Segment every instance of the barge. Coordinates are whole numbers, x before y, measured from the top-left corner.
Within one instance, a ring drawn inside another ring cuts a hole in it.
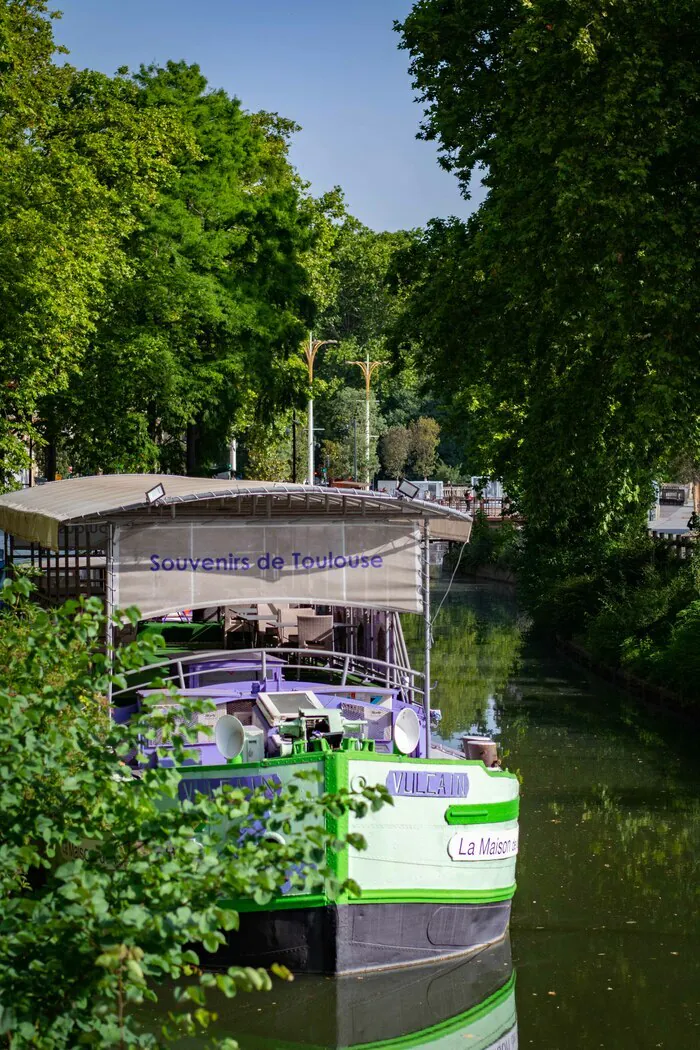
[[[359,896],[345,891],[338,899],[288,890],[261,907],[246,899],[227,902],[240,913],[240,930],[233,936],[236,960],[253,966],[281,962],[296,971],[344,974],[441,962],[476,953],[506,937],[515,885],[519,786],[516,776],[500,768],[492,741],[466,737],[460,753],[434,739],[430,659],[430,540],[467,542],[472,520],[438,504],[375,493],[250,482],[241,483],[162,476],[120,475],[58,482],[0,497],[0,525],[9,536],[8,559],[31,558],[40,570],[40,593],[48,603],[81,593],[102,593],[109,612],[135,604],[151,630],[169,630],[162,618],[180,614],[213,620],[221,649],[192,652],[193,637],[206,633],[206,624],[184,625],[190,641],[146,671],[171,683],[177,693],[211,700],[190,764],[180,767],[180,798],[227,783],[235,787],[286,785],[301,771],[316,770],[319,792],[383,784],[394,802],[359,818],[352,813],[337,820],[336,834],[362,833],[367,849],[331,851],[329,861],[341,884],[350,878],[362,888]],[[422,614],[425,624],[424,675],[411,668],[401,628],[401,613]],[[110,697],[117,719],[127,719],[149,699],[149,688],[133,685]],[[161,740],[143,742],[150,760],[172,764]],[[106,643],[111,650],[120,641],[111,628]]]

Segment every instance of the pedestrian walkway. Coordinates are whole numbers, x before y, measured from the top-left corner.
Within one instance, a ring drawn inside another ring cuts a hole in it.
[[[693,511],[693,504],[687,502],[682,507],[662,504],[659,508],[659,517],[649,523],[648,527],[650,532],[659,535],[685,535],[689,534],[688,521]]]

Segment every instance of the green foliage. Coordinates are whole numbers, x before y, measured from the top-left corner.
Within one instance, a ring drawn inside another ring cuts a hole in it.
[[[469,421],[469,443],[480,470],[500,475],[527,520],[528,554],[541,571],[561,576],[575,547],[579,574],[588,572],[611,537],[640,533],[651,497],[651,481],[671,455],[684,451],[695,457],[698,446],[698,285],[694,275],[700,209],[694,168],[697,150],[698,38],[700,10],[694,0],[621,0],[602,4],[596,0],[475,0],[422,0],[399,28],[426,111],[422,134],[439,142],[444,164],[468,187],[474,166],[484,168],[488,197],[468,222],[435,222],[406,255],[398,276],[412,289],[397,339],[418,350],[418,359],[437,387],[455,390],[455,405]]]
[[[488,566],[496,567],[513,573],[519,568],[522,557],[522,531],[512,523],[507,521],[496,527],[489,525],[487,515],[479,510],[475,515],[469,542],[465,549],[459,553],[454,547],[450,552],[447,564],[450,565],[459,559],[459,571],[463,574],[468,574],[476,569]]]
[[[333,381],[321,400],[321,406],[317,418],[322,421],[324,442],[332,441],[336,446],[333,456],[336,467],[342,471],[334,477],[351,478],[356,441],[358,471],[359,477],[364,478],[366,459],[365,421],[366,401],[364,387],[356,387],[347,383],[341,387],[339,380]],[[373,392],[370,397],[370,474],[374,475],[380,467],[377,453],[377,436],[383,433],[385,426],[378,397]],[[334,388],[334,394],[330,394],[329,390]],[[304,439],[307,434],[304,427]]]
[[[413,244],[417,236],[415,232],[378,233],[369,229],[346,214],[336,218],[333,241],[328,245],[327,290],[315,328],[321,337],[335,339],[341,345],[324,351],[316,389],[317,416],[326,440],[331,440],[346,450],[336,458],[345,466],[344,475],[350,475],[353,455],[354,419],[358,420],[358,461],[362,477],[365,460],[364,437],[364,380],[360,370],[348,362],[368,357],[383,362],[372,380],[371,474],[378,470],[377,443],[387,426],[405,428],[423,413],[430,399],[422,379],[409,360],[392,365],[386,339],[403,307],[404,291],[390,279],[396,256]],[[396,470],[388,467],[382,454],[382,460],[390,476],[396,476]]]
[[[290,481],[292,476],[292,443],[290,432],[292,423],[290,414],[286,413],[275,420],[265,425],[258,421],[247,429],[245,441],[245,449],[247,456],[246,475],[257,480],[280,481]]]
[[[152,643],[144,639],[117,651],[113,674],[104,653],[105,622],[97,599],[69,603],[48,612],[30,602],[31,584],[22,579],[4,585],[0,632],[0,717],[6,729],[0,741],[3,788],[0,804],[0,1043],[18,1049],[31,1046],[52,1050],[77,1046],[160,1046],[176,1037],[197,1035],[212,1020],[205,1001],[209,986],[231,997],[238,988],[268,989],[271,977],[264,971],[234,968],[218,975],[201,970],[197,946],[213,953],[237,929],[237,914],[218,903],[223,899],[252,898],[264,905],[288,881],[300,891],[336,894],[342,889],[328,865],[326,850],[350,847],[335,834],[337,817],[351,810],[360,814],[387,798],[383,789],[325,795],[303,780],[272,796],[224,787],[192,801],[178,802],[178,773],[172,768],[143,769],[136,777],[127,763],[139,749],[139,733],[160,729],[179,763],[184,762],[191,733],[182,720],[211,707],[207,702],[179,701],[179,709],[164,715],[151,711],[127,726],[113,724],[104,697],[111,677],[116,687],[124,686],[124,674],[156,658]],[[143,1003],[170,1001],[174,982],[176,1004],[157,1031],[145,1030],[137,1019]],[[286,844],[261,839],[255,831],[260,822],[285,834]],[[363,848],[361,836],[353,836],[352,847]],[[129,609],[127,618],[134,624],[139,614]]]
[[[330,286],[335,293],[319,316],[318,325],[324,337],[341,341],[348,350],[348,357],[358,356],[355,351],[360,348],[362,357],[367,350],[372,357],[381,357],[384,339],[391,317],[395,315],[401,304],[400,299],[390,287],[387,280],[395,253],[413,243],[416,234],[407,231],[376,233],[347,214],[337,227],[330,260]]]
[[[688,701],[700,701],[700,688],[695,653],[700,651],[700,630],[698,624],[698,602],[700,595],[697,565],[694,558],[680,559],[677,551],[664,541],[646,538],[615,543],[594,569],[582,574],[567,574],[558,579],[537,582],[526,572],[521,578],[528,594],[537,624],[561,637],[575,639],[600,663],[629,670],[638,676],[668,688]]]
[[[396,426],[388,429],[382,436],[380,443],[380,455],[385,472],[388,477],[398,479],[402,476],[406,467],[411,449],[411,431],[405,426]]]
[[[652,663],[651,669],[654,678],[658,681],[676,688],[685,696],[696,699],[700,697],[700,612],[700,600],[695,600],[678,612],[672,625],[668,642],[665,646],[643,662],[643,669],[647,671],[648,664]]]
[[[439,441],[440,427],[436,420],[422,415],[410,425],[410,441],[411,463],[416,476],[426,479],[432,477],[437,461],[437,453]]]
[[[35,418],[41,396],[61,393],[80,368],[107,301],[107,285],[124,277],[128,268],[124,245],[156,198],[158,189],[171,174],[174,154],[186,154],[194,145],[170,112],[141,109],[136,87],[123,77],[112,78],[54,63],[55,42],[45,0],[0,3],[0,219],[0,355],[3,367],[0,388],[0,489],[12,484],[14,471],[27,464],[26,437],[37,437]]]
[[[652,479],[666,477],[676,462],[696,463],[700,444],[697,407],[700,386],[696,231],[700,222],[700,199],[694,170],[697,151],[698,41],[700,9],[694,1],[582,0],[421,0],[398,27],[425,110],[422,135],[438,141],[444,167],[456,173],[466,195],[475,169],[480,169],[489,194],[469,221],[437,221],[395,261],[394,281],[403,291],[404,308],[392,339],[398,352],[411,352],[437,388],[454,390],[452,417],[459,417],[465,457],[482,473],[499,475],[525,524],[520,570],[521,587],[539,623],[582,640],[598,659],[624,665],[698,695],[698,687],[669,653],[692,643],[697,589],[693,570],[668,558],[666,549],[646,538],[646,511],[652,500]]]
[[[371,466],[374,470],[384,406],[393,425],[406,425],[426,411],[422,377],[411,364],[390,369],[385,347],[387,329],[401,306],[404,292],[386,280],[397,252],[415,242],[414,232],[375,233],[347,214],[339,188],[314,199],[289,162],[287,149],[298,126],[275,113],[247,113],[237,98],[209,88],[198,66],[176,61],[110,77],[58,64],[47,0],[0,3],[0,286],[3,303],[0,331],[3,379],[0,389],[0,487],[12,486],[17,469],[27,465],[30,439],[49,480],[70,465],[76,473],[162,471],[210,474],[226,459],[227,442],[235,435],[247,453],[247,472],[274,479],[291,472],[281,418],[308,393],[299,345],[316,319],[316,332],[343,342],[341,350],[325,354],[324,374],[315,391],[325,438],[347,449],[334,460],[351,458],[347,418],[336,429],[326,408],[341,389],[362,393],[362,376],[346,363],[367,353],[385,362],[374,386],[381,407],[372,430]]]
[[[302,376],[295,355],[313,311],[305,262],[313,242],[312,215],[304,200],[303,188],[287,158],[289,138],[297,126],[271,113],[246,114],[239,101],[220,90],[210,90],[198,67],[169,61],[164,68],[144,67],[128,81],[142,113],[155,117],[171,114],[196,144],[195,151],[180,151],[175,159],[177,178],[170,181],[128,246],[129,270],[110,286],[111,308],[99,328],[82,371],[64,401],[56,406],[76,468],[82,472],[163,468],[191,473],[220,464],[229,435],[243,432],[288,398]]]

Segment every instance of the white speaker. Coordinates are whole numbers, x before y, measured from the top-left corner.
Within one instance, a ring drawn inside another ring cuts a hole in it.
[[[215,743],[218,749],[226,759],[235,759],[242,751],[245,743],[245,733],[244,726],[236,716],[227,714],[220,717],[216,723],[215,730]]]
[[[420,737],[420,723],[417,714],[409,708],[403,708],[395,718],[393,730],[393,741],[400,753],[407,755],[411,753],[417,748]]]

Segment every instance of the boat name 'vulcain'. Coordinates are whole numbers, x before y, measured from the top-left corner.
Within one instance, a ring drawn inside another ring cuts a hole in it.
[[[255,570],[263,571],[339,569],[377,569],[383,567],[383,556],[376,554],[372,555],[355,553],[347,554],[336,554],[329,551],[320,555],[303,554],[299,552],[292,552],[289,562],[282,556],[265,552],[256,558],[246,555],[235,555],[231,553],[226,555],[197,558],[187,556],[171,557],[153,554],[149,557],[151,572],[182,572],[249,572]]]
[[[281,779],[273,773],[266,775],[254,775],[234,777],[183,778],[179,783],[179,796],[181,800],[188,799],[192,801],[197,793],[210,794],[217,788],[223,785],[236,789],[254,789],[265,788],[270,797],[279,792],[281,785]]]
[[[386,788],[392,796],[419,796],[466,797],[468,793],[469,782],[467,772],[443,772],[423,771],[406,769],[389,771],[386,780]]]

